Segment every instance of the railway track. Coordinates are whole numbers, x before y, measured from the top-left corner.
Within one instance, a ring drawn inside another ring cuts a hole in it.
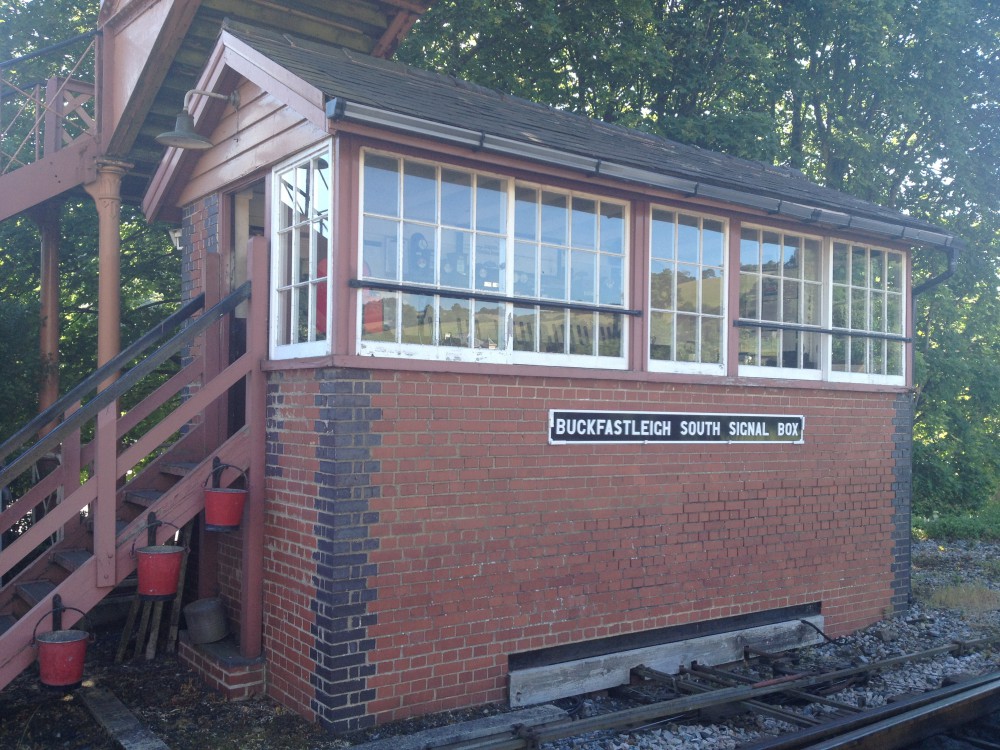
[[[740,745],[740,750],[921,750],[920,742],[947,734],[955,750],[1000,750],[1000,721],[991,716],[1000,711],[1000,672],[955,678],[927,692],[897,696],[884,706],[862,708],[834,697],[838,692],[867,680],[875,673],[915,661],[949,654],[958,655],[999,645],[995,639],[962,642],[870,663],[819,672],[794,673],[778,655],[758,655],[758,662],[772,663],[772,676],[764,680],[744,673],[693,664],[675,676],[644,667],[633,669],[633,684],[622,690],[635,704],[627,708],[584,718],[560,720],[530,727],[526,726],[480,738],[436,746],[442,750],[535,750],[546,743],[602,731],[625,733],[673,722],[692,721],[706,714],[752,712],[781,721],[791,729],[783,734]]]

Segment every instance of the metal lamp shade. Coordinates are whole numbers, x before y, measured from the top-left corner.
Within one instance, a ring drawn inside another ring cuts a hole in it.
[[[157,142],[165,146],[196,150],[206,150],[212,147],[211,141],[195,132],[193,118],[185,109],[177,115],[175,129],[156,136]]]

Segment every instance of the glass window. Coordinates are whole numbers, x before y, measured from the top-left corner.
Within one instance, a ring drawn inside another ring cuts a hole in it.
[[[651,369],[682,369],[722,373],[725,312],[724,276],[726,239],[725,223],[719,220],[655,207],[652,211],[650,250],[650,315],[649,354]]]
[[[743,227],[740,240],[740,299],[739,360],[741,365],[783,369],[782,376],[821,378],[902,384],[905,372],[904,314],[905,256],[902,252],[837,241],[824,246],[820,239],[753,227]],[[824,281],[827,266],[829,282]],[[746,325],[758,321],[760,326]]]
[[[821,327],[823,318],[822,247],[820,239],[744,226],[740,238],[740,318],[745,321],[758,321],[778,324],[774,327],[742,328],[739,337],[739,364],[803,371],[814,371],[817,376],[822,365],[821,350],[823,341],[818,332],[800,329],[807,326]]]
[[[423,352],[421,356],[545,362],[555,356],[615,359],[613,366],[624,367],[625,348],[620,310],[625,304],[626,205],[591,196],[519,184],[510,179],[384,154],[364,153],[361,234],[362,279],[399,284],[399,291],[362,291],[360,351],[390,355],[405,353],[398,345],[395,352],[387,344],[437,347],[439,353]],[[707,304],[721,310],[719,298]]]
[[[275,212],[272,263],[272,301],[271,348],[273,357],[311,356],[327,352],[329,295],[328,274],[330,240],[331,158],[328,147],[321,152],[306,157],[276,171],[274,177]],[[396,191],[383,189],[394,180],[392,163],[373,163],[372,204],[378,213],[397,212]],[[379,234],[379,220],[373,217],[371,226],[365,226],[365,233]]]
[[[833,242],[833,266],[842,270],[834,277],[833,290],[834,306],[832,325],[834,329],[844,329],[845,333],[835,332],[831,366],[832,372],[894,377],[904,376],[904,342],[892,336],[902,337],[904,329],[903,271],[906,257],[899,252],[840,242]],[[850,335],[850,332],[874,334],[866,336]]]

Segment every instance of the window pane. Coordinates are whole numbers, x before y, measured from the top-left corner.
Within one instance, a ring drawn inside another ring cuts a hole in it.
[[[699,263],[701,259],[699,249],[700,243],[699,218],[682,214],[678,218],[677,256],[679,261],[691,263]]]
[[[535,308],[515,306],[513,314],[513,348],[517,351],[537,351],[537,338],[536,334],[537,326],[537,312]]]
[[[673,214],[662,210],[653,210],[652,230],[651,253],[653,258],[670,259],[675,258],[675,227]]]
[[[476,201],[476,226],[478,230],[499,234],[506,232],[506,180],[479,176],[477,184]]]
[[[864,247],[853,247],[851,254],[851,283],[855,286],[866,286],[868,283],[868,270],[867,253]]]
[[[440,332],[439,343],[443,346],[450,346],[470,348],[470,304],[468,300],[456,300],[442,298],[440,302]]]
[[[835,286],[832,290],[833,295],[832,318],[832,326],[838,328],[845,328],[849,327],[847,300],[847,288],[842,286]]]
[[[722,268],[725,252],[723,226],[722,222],[705,219],[703,223],[702,246],[702,264]]]
[[[782,257],[782,253],[780,243],[780,237],[777,233],[771,232],[763,232],[762,257],[762,272],[768,274],[776,275],[780,274],[780,269]]]
[[[517,186],[515,193],[515,235],[518,239],[537,240],[538,236],[538,215],[537,190]]]
[[[568,245],[567,229],[568,223],[567,199],[565,195],[543,192],[542,197],[541,220],[541,241],[561,245]]]
[[[787,278],[799,278],[801,275],[800,238],[786,235],[783,248],[783,275]]]
[[[622,285],[624,276],[623,271],[624,258],[620,256],[601,254],[600,259],[600,292],[599,303],[603,305],[622,305],[624,301]]]
[[[566,312],[559,310],[543,310],[539,313],[540,323],[540,351],[555,353],[566,353]]]
[[[441,240],[440,285],[464,289],[471,289],[471,268],[472,232],[444,228],[441,233]]]
[[[596,300],[595,288],[596,284],[596,267],[597,257],[596,253],[575,250],[571,254],[571,290],[570,297],[571,301],[591,303]]]
[[[856,330],[868,330],[867,292],[864,290],[851,289],[851,304],[850,327]]]
[[[562,248],[547,246],[540,247],[541,282],[540,289],[541,297],[562,300],[566,300],[566,251]]]
[[[365,340],[395,342],[396,322],[396,293],[376,290],[364,290],[362,294],[362,336]]]
[[[291,317],[291,289],[286,289],[278,292],[278,298],[277,302],[279,311],[277,328],[275,337],[277,345],[286,345],[290,343],[290,330],[289,321]]]
[[[842,372],[847,371],[847,356],[849,337],[845,336],[834,336],[832,342],[832,355],[831,366],[833,370]]]
[[[800,337],[803,351],[803,357],[801,367],[804,369],[819,369],[820,365],[822,338],[820,334],[816,333],[802,333]]]
[[[723,291],[721,271],[710,268],[703,268],[702,275],[702,293],[701,312],[711,315],[720,315],[722,312]]]
[[[707,317],[702,319],[701,342],[701,355],[700,362],[718,364],[722,362],[721,342],[722,330],[721,331],[722,323],[721,319]]]
[[[901,335],[903,331],[903,312],[902,295],[890,293],[887,296],[887,332]]]
[[[884,254],[880,251],[872,249],[870,253],[870,286],[874,289],[883,289],[885,286],[885,281]]]
[[[759,345],[758,338],[758,330],[754,328],[739,328],[739,363],[743,365],[759,365],[758,349]]]
[[[848,284],[849,252],[847,245],[840,243],[835,243],[833,253],[833,263],[832,282],[839,284]]]
[[[603,356],[619,357],[623,355],[622,322],[622,316],[608,313],[600,313],[598,317],[599,330],[598,355]]]
[[[777,367],[780,360],[780,346],[781,340],[779,331],[767,330],[762,330],[760,334],[760,366]]]
[[[366,216],[364,220],[363,255],[363,275],[367,278],[372,278],[390,280],[398,280],[397,271],[398,243],[397,234],[400,227],[399,222],[383,219],[374,218]]]
[[[795,280],[784,280],[783,285],[782,318],[783,322],[796,323],[802,322],[800,315],[800,300],[799,298],[800,286],[799,282]]]
[[[740,258],[741,270],[755,272],[759,271],[761,250],[758,231],[751,229],[743,229],[741,233]]]
[[[617,254],[624,254],[624,231],[625,227],[623,206],[614,204],[602,203],[600,221],[600,247],[602,251]]]
[[[441,176],[441,224],[449,226],[469,229],[472,225],[472,176],[468,173],[442,169]]]
[[[676,307],[677,311],[698,312],[698,266],[677,264],[677,303]]]
[[[886,341],[886,375],[899,376],[903,375],[903,353],[904,351],[902,342]]]
[[[661,309],[673,309],[673,263],[655,260],[651,263],[651,307]]]
[[[430,284],[434,282],[434,263],[435,251],[432,243],[434,238],[428,227],[408,224],[404,226],[403,282]]]
[[[328,216],[330,209],[331,198],[330,175],[331,171],[329,162],[324,158],[320,157],[315,159],[313,163],[314,168],[313,177],[313,209],[316,216]],[[323,229],[325,234],[328,230],[324,222]]]
[[[779,312],[781,291],[780,286],[780,279],[766,276],[762,278],[761,297],[761,319],[776,322],[780,320]]]
[[[803,285],[802,289],[803,295],[803,323],[817,326],[822,324],[822,286],[819,284],[807,284]]]
[[[364,212],[392,216],[399,216],[399,202],[398,198],[399,184],[398,172],[399,168],[398,161],[392,158],[369,154],[365,155],[364,179],[365,184],[364,193]]]
[[[402,294],[402,304],[401,339],[402,343],[430,345],[434,343],[434,332],[435,328],[434,313],[434,297],[429,295]]]
[[[596,201],[573,197],[572,202],[572,214],[571,243],[573,247],[592,249],[596,248],[596,238],[597,228]]]
[[[903,270],[903,256],[897,253],[888,253],[887,266],[887,289],[894,291],[902,291],[904,287]]]
[[[802,258],[803,272],[803,278],[809,281],[822,281],[822,259],[820,242],[814,239],[806,238],[804,241]]]
[[[866,356],[868,345],[868,340],[860,337],[852,337],[850,347],[850,368],[852,372],[862,373],[867,372],[867,361]]]
[[[420,163],[406,161],[404,165],[403,196],[403,217],[409,219],[434,223],[437,219],[437,175],[435,166]]]
[[[299,283],[304,282],[311,278],[314,270],[310,262],[310,243],[311,227],[308,225],[300,225],[296,231],[297,237],[295,256],[295,281]]]
[[[740,309],[739,314],[741,318],[759,319],[759,303],[760,277],[755,274],[750,274],[744,273],[740,275]]]
[[[871,323],[870,330],[880,332],[886,331],[885,324],[886,324],[884,311],[885,295],[877,292],[872,292],[870,300],[871,307],[870,311]]]
[[[500,271],[500,238],[486,235],[477,235],[475,252],[476,262],[476,288],[483,291],[500,292],[504,290],[504,279]]]
[[[800,365],[799,360],[799,355],[800,333],[796,331],[782,331],[782,353],[781,366],[787,368],[798,369]]]
[[[534,297],[538,295],[537,286],[537,245],[518,242],[515,247],[514,270],[514,294],[524,296]]]
[[[294,170],[281,174],[279,181],[278,190],[279,209],[278,216],[278,229],[284,229],[289,227],[294,223],[296,196]]]
[[[676,318],[676,361],[687,362],[698,362],[697,340],[699,324],[698,316],[678,314]]]
[[[590,355],[594,353],[594,321],[596,313],[588,312],[570,311],[570,353],[575,354]]]
[[[873,340],[869,342],[871,358],[870,372],[877,374],[884,374],[885,366],[885,341]]]
[[[503,331],[502,316],[502,309],[500,304],[481,301],[476,303],[475,324],[475,347],[492,350],[505,348],[504,343],[505,339]]]
[[[674,314],[670,313],[653,312],[650,317],[650,359],[673,361]]]

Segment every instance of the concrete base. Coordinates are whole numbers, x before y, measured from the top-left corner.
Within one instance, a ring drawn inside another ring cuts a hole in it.
[[[509,702],[512,707],[526,706],[629,684],[631,670],[641,665],[672,674],[694,661],[709,666],[734,662],[743,658],[744,646],[767,652],[776,652],[819,643],[823,639],[816,628],[822,631],[824,620],[820,614],[799,620],[791,620],[743,630],[723,633],[556,664],[515,670],[510,673]],[[810,622],[815,628],[804,623]]]

